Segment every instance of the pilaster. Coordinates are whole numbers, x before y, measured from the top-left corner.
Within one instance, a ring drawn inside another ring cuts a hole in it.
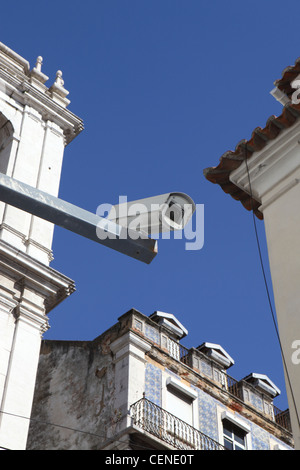
[[[142,397],[145,390],[145,364],[146,362],[145,355],[151,348],[151,343],[138,336],[135,332],[129,331],[115,341],[110,346],[114,355],[115,371],[115,408],[119,410],[123,418],[120,422],[119,431],[131,425],[128,412],[131,405]]]
[[[35,260],[30,256],[0,240],[0,326],[1,330],[0,341],[0,446],[12,449],[24,449],[26,445],[27,435],[42,335],[49,328],[48,313],[71,294],[75,289],[73,281],[65,276]]]

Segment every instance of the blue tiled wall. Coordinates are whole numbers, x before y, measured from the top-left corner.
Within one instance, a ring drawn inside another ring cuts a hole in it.
[[[251,429],[252,449],[255,450],[270,450],[270,441],[269,439],[270,435],[264,430],[258,426],[254,424],[249,422]]]
[[[197,391],[198,395],[198,416],[199,422],[194,424],[199,430],[203,433],[215,440],[219,441],[217,409],[226,410],[228,409],[217,400],[200,389],[193,386],[193,389]],[[145,370],[145,397],[159,406],[161,406],[162,400],[161,392],[162,388],[162,374],[177,376],[166,368],[164,372],[153,364],[147,363]],[[277,440],[266,431],[236,413],[235,416],[239,417],[249,425],[251,429],[252,450],[270,450],[270,438],[271,436],[273,441],[277,441],[279,445],[290,450],[290,447],[285,444],[281,441]]]
[[[149,400],[156,404],[156,405],[161,406],[161,399],[162,377],[162,371],[158,368],[151,364],[147,363],[145,370],[145,397]]]
[[[220,404],[210,396],[201,390],[197,388],[198,394],[198,400],[199,422],[199,430],[208,436],[217,441],[219,440],[218,434],[217,421],[217,404]]]
[[[157,344],[160,344],[160,335],[157,329],[152,327],[152,326],[146,324],[145,327],[145,336],[152,341]]]

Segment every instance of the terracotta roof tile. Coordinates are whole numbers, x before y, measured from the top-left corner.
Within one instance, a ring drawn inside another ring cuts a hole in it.
[[[204,174],[207,180],[215,184],[219,184],[225,193],[229,194],[236,200],[240,201],[246,209],[253,210],[255,214],[259,219],[263,219],[263,215],[258,209],[260,204],[255,200],[250,198],[248,194],[241,190],[229,180],[229,174],[234,170],[239,167],[246,157],[250,158],[254,152],[262,150],[266,146],[268,142],[278,137],[282,130],[289,128],[300,118],[300,104],[293,104],[290,100],[283,108],[282,114],[277,117],[273,115],[268,120],[264,128],[258,127],[254,129],[249,140],[243,140],[238,143],[234,151],[227,151],[221,156],[219,166],[205,169]],[[288,66],[283,70],[281,78],[275,81],[274,85],[290,99],[295,89],[291,87],[291,84],[300,73],[300,57],[295,62],[293,66]]]
[[[221,157],[218,166],[204,169],[204,175],[207,180],[215,184],[219,184],[224,192],[232,196],[235,200],[240,201],[247,210],[253,210],[255,214],[259,219],[263,220],[263,215],[258,209],[260,203],[253,199],[229,180],[229,176],[231,172],[239,167],[244,160],[250,158],[254,153],[263,149],[269,141],[276,139],[283,130],[291,127],[300,117],[300,104],[293,104],[290,102],[285,105],[280,116],[271,116],[268,120],[264,128],[258,127],[254,129],[249,140],[243,140],[238,143],[234,151],[227,151]],[[296,74],[300,73],[300,59],[297,63],[297,70],[295,66],[292,72],[286,70],[279,84],[281,86],[287,86],[288,79],[295,78]]]
[[[287,95],[289,98],[291,95],[295,90],[295,89],[291,87],[291,84],[294,79],[300,74],[300,58],[298,58],[293,66],[289,66],[284,69],[282,73],[282,77],[274,82],[274,85]]]

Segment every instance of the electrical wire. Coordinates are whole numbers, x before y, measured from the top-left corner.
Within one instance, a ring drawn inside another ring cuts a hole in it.
[[[247,144],[245,146],[246,154],[245,161],[249,185],[249,189],[251,201],[252,212],[254,229],[262,273],[266,290],[269,305],[274,326],[277,337],[279,344],[288,381],[294,405],[298,423],[300,427],[300,421],[295,399],[287,366],[281,342],[279,333],[273,308],[265,271],[261,248],[258,233],[253,203],[253,196],[248,163],[248,159]],[[75,432],[81,433],[95,437],[102,438],[100,439],[106,438],[106,436],[78,429],[63,425],[60,425],[40,420],[6,412],[0,410],[0,413],[24,419],[44,425],[57,427]],[[143,450],[153,450],[139,444],[134,443],[135,446]],[[118,442],[123,443],[123,441],[118,440],[114,439],[113,442]],[[6,448],[0,447],[0,449],[11,450]]]
[[[270,294],[266,275],[264,265],[260,243],[258,233],[256,221],[256,217],[254,212],[253,199],[253,195],[250,177],[248,162],[248,155],[247,142],[245,145],[246,156],[245,161],[249,185],[249,189],[251,201],[252,213],[255,236],[259,255],[261,268],[267,295],[269,305],[274,326],[280,348],[287,379],[289,384],[291,394],[295,410],[299,428],[300,426],[300,421],[293,390],[285,357],[280,337],[276,320],[273,308]]]
[[[67,430],[84,434],[103,439],[108,438],[104,435],[99,434],[81,430],[76,428],[68,427],[70,426],[56,424],[49,422],[40,420],[35,418],[29,417],[3,411],[0,411],[0,413],[4,414],[4,415],[25,419],[31,422],[34,422],[48,426],[51,426],[61,428]],[[135,447],[139,447],[141,451],[142,450],[156,450],[136,443],[132,443]],[[124,444],[124,441],[123,441],[116,439],[112,439],[112,443],[118,442]],[[13,450],[11,449],[5,448],[0,446],[0,449],[9,450]]]

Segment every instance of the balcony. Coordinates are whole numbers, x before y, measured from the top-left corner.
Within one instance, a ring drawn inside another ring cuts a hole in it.
[[[224,450],[223,446],[198,430],[145,398],[142,398],[131,406],[130,411],[133,424],[166,443],[180,450]]]

